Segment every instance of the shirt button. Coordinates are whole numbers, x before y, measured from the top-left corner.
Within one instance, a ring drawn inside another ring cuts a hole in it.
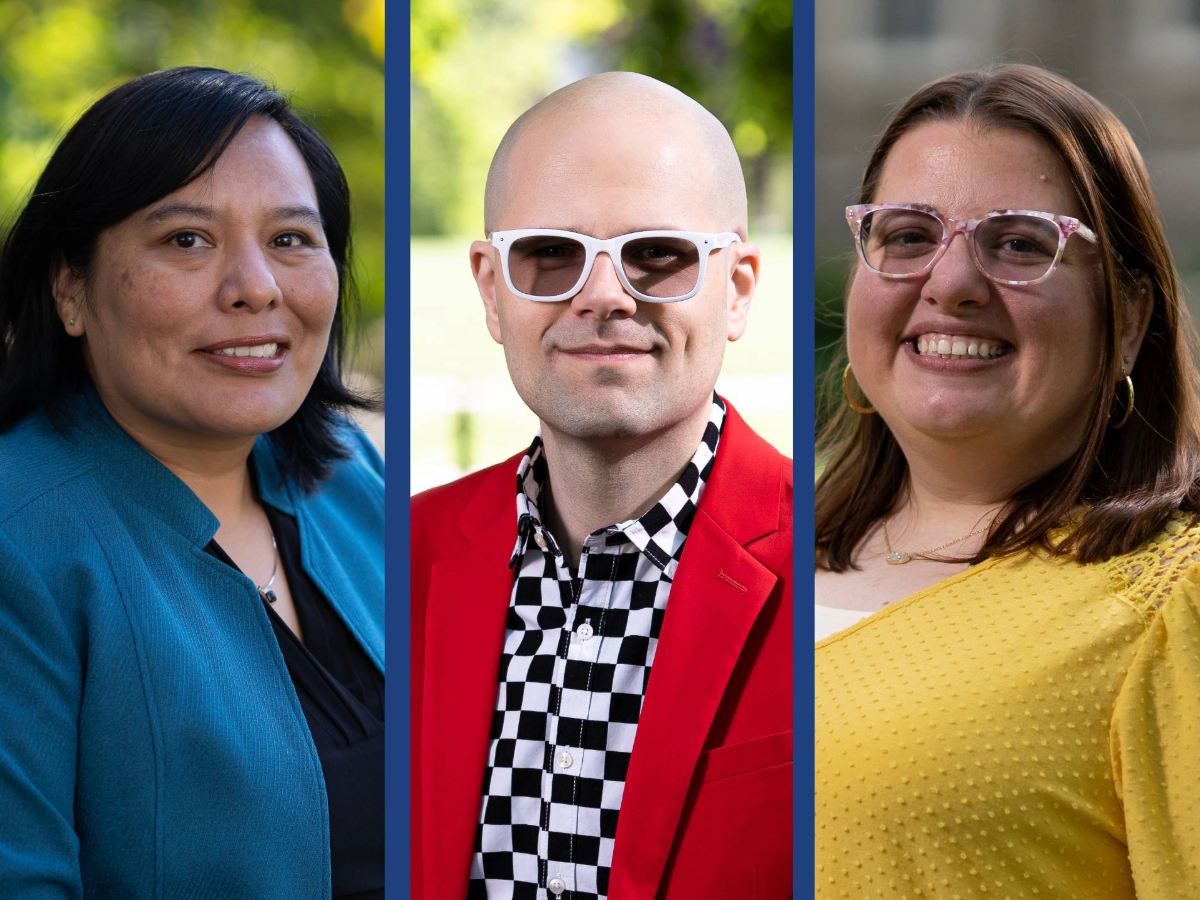
[[[588,622],[584,622],[577,628],[577,633],[581,640],[582,641],[588,641],[593,635],[593,628]]]
[[[565,881],[560,877],[555,877],[550,879],[548,883],[549,890],[556,896],[560,895],[565,891],[566,887]]]
[[[564,749],[560,753],[558,757],[559,768],[568,769],[573,765],[573,758],[570,752]]]

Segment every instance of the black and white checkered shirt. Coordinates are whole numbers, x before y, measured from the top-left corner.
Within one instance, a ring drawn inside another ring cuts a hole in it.
[[[510,566],[520,566],[510,601],[480,816],[467,899],[606,900],[618,818],[631,751],[672,581],[701,493],[712,466],[725,415],[724,403],[714,394],[710,420],[697,451],[675,485],[642,517],[595,531],[585,539],[577,573],[570,570],[554,538],[542,525],[538,503],[548,472],[540,438],[536,438],[518,468],[518,538]]]

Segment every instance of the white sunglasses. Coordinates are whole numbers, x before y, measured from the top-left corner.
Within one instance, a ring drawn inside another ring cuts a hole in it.
[[[568,231],[549,229],[519,229],[493,232],[489,241],[499,252],[504,279],[511,292],[524,299],[540,302],[556,302],[566,300],[578,293],[589,277],[598,254],[602,252],[608,255],[624,288],[637,299],[653,303],[679,302],[693,297],[703,285],[709,253],[741,239],[736,233],[706,233],[664,230],[635,232],[603,240]]]

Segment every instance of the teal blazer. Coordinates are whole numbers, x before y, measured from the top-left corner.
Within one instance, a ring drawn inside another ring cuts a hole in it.
[[[0,438],[0,898],[54,898],[323,900],[331,895],[327,798],[320,762],[266,611],[252,582],[204,552],[219,523],[187,486],[121,431],[91,390],[72,404],[77,424],[61,434],[38,412]],[[259,438],[252,455],[263,502],[296,517],[303,567],[380,670],[384,667],[383,463],[361,432],[351,427],[344,441],[354,454],[307,496],[279,473],[267,437]]]

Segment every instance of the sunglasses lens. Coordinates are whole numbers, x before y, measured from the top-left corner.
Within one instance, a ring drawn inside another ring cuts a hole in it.
[[[515,288],[522,293],[537,297],[552,297],[566,293],[574,287],[582,273],[586,255],[584,247],[577,241],[559,236],[538,235],[518,239],[511,245],[508,256],[509,275]]]
[[[908,275],[920,272],[929,266],[943,239],[944,231],[941,221],[931,214],[918,210],[884,209],[870,212],[862,220],[860,238],[863,257],[870,268],[883,274]]]
[[[993,278],[1009,281],[1033,281],[1045,276],[1055,262],[1060,242],[1060,233],[1056,223],[1040,217],[1019,214],[994,216],[983,220],[975,230],[975,250],[981,266]]]
[[[687,295],[696,287],[699,277],[701,252],[691,240],[671,237],[647,237],[630,241],[624,245],[621,255],[623,268],[630,283],[640,293],[658,299],[671,299]]]

